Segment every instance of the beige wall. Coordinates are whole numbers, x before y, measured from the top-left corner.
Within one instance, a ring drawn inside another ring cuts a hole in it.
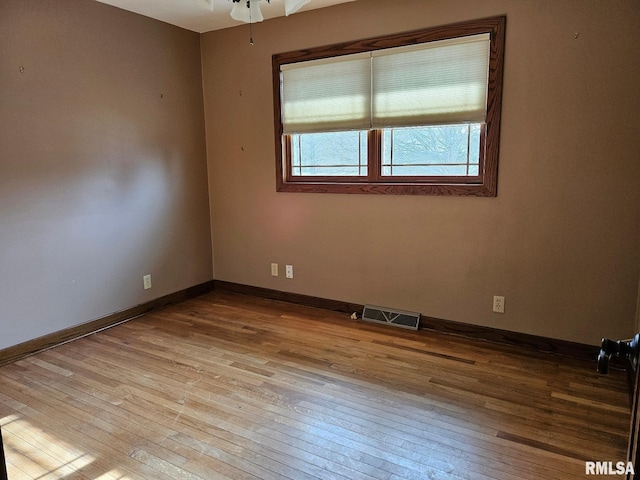
[[[640,257],[640,174],[639,95],[640,5],[634,0],[482,0],[363,0],[254,25],[255,46],[248,46],[248,25],[202,35],[204,93],[215,268],[217,279],[334,299],[414,310],[430,316],[597,345],[600,337],[629,338],[635,325]],[[507,28],[501,149],[497,198],[478,198],[340,195],[275,193],[271,58],[275,53],[506,13]],[[294,264],[294,280],[270,277],[270,262]],[[506,295],[506,314],[491,313],[492,295]]]
[[[1,0],[0,5],[0,308],[1,348],[82,323],[211,279],[213,255],[217,279],[346,301],[386,305],[451,320],[595,344],[601,336],[629,338],[635,327],[640,265],[640,137],[637,133],[640,67],[640,8],[634,0],[492,1],[364,0],[254,25],[255,46],[248,46],[248,25],[199,35],[95,2],[80,0]],[[274,53],[499,14],[507,14],[506,66],[498,198],[492,199],[275,193],[270,57]],[[270,262],[295,265],[294,280],[270,277]],[[506,314],[491,313],[493,294],[506,295]],[[209,186],[207,190],[201,80],[204,84]],[[141,276],[151,272],[154,288],[143,291]],[[204,79],[200,76],[200,48]]]
[[[0,5],[0,332],[0,349],[106,315],[213,278],[204,134],[199,35],[92,1],[82,0],[1,0]],[[143,291],[142,275],[152,273],[153,289]]]

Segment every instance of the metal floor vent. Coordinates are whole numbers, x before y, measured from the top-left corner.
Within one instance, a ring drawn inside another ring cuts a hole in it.
[[[365,305],[362,316],[363,320],[379,323],[384,323],[403,328],[417,330],[419,325],[420,317],[419,313],[396,310],[388,308],[369,305]]]

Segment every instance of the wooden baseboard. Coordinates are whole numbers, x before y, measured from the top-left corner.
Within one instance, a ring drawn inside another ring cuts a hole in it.
[[[0,350],[0,366],[20,359],[33,354],[116,325],[167,305],[174,304],[216,289],[329,310],[347,314],[362,312],[364,305],[334,300],[217,280],[213,280],[159,298],[146,303],[79,325]],[[585,344],[486,327],[430,317],[421,316],[420,329],[484,340],[495,343],[517,347],[532,351],[557,354],[583,360],[595,362],[600,347]]]
[[[517,347],[544,353],[552,353],[592,362],[595,370],[597,356],[600,348],[597,346],[562,340],[482,326],[475,325],[429,317],[421,316],[421,328],[449,334],[453,334]]]
[[[0,351],[0,366],[13,362],[36,353],[96,332],[130,320],[144,314],[165,306],[183,301],[207,292],[215,288],[213,280],[176,292],[172,293],[146,303],[91,321],[50,334],[4,349]]]
[[[362,312],[363,305],[326,299],[318,297],[311,296],[246,285],[223,281],[214,280],[214,290],[222,290],[275,300],[301,305],[319,308],[327,310],[350,314],[354,312]]]
[[[491,342],[543,353],[551,353],[591,362],[595,363],[599,350],[598,346],[590,345],[516,332],[446,320],[432,317],[421,316],[420,329],[484,340]],[[223,290],[292,303],[345,313],[362,312],[364,306],[357,304],[286,292],[216,280],[214,284],[214,289]]]

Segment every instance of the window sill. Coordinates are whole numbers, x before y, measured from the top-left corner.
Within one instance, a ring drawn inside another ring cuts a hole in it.
[[[435,184],[399,183],[337,183],[315,182],[289,182],[279,181],[276,187],[277,192],[310,193],[369,194],[416,195],[457,196],[495,197],[497,193],[497,185],[475,184],[459,184],[449,183]]]

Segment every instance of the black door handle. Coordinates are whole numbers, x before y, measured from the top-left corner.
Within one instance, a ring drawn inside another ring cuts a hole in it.
[[[625,340],[614,341],[603,337],[601,348],[597,358],[597,371],[601,374],[608,374],[609,362],[612,356],[628,360],[630,363],[633,370],[636,370],[638,363],[638,359],[640,352],[640,334],[636,334],[632,340],[624,341]]]

